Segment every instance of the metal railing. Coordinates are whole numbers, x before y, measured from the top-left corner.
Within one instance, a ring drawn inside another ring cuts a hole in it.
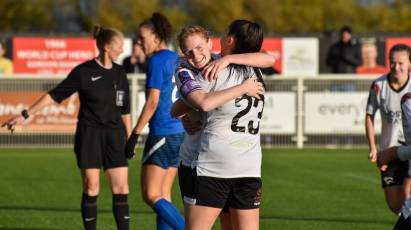
[[[267,95],[263,118],[261,122],[261,142],[264,147],[314,147],[318,146],[327,147],[361,147],[367,145],[363,128],[363,119],[365,115],[365,103],[371,82],[378,76],[372,75],[321,75],[313,77],[286,77],[274,75],[265,77]],[[20,97],[33,97],[30,92],[46,92],[52,88],[66,76],[64,75],[2,75],[0,79],[0,121],[3,121],[6,115],[17,114],[20,110],[7,108],[8,100],[4,95],[11,92]],[[66,132],[41,132],[41,130],[34,130],[10,134],[3,129],[0,133],[0,147],[65,147],[72,146],[74,131]],[[128,76],[130,85],[131,105],[131,112],[133,125],[135,124],[144,101],[145,76],[141,74]],[[33,102],[38,98],[30,98]],[[144,136],[139,144],[146,138]]]

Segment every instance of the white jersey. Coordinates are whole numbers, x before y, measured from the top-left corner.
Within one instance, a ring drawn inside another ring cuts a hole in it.
[[[404,95],[401,100],[402,120],[403,127],[405,139],[405,142],[408,149],[410,145],[411,147],[411,91],[404,94]],[[411,175],[411,167],[409,167],[409,170],[408,175]],[[411,166],[411,161],[409,161],[409,165]],[[407,159],[410,160],[411,160],[411,159]]]
[[[221,178],[261,177],[261,153],[259,125],[264,106],[264,99],[260,100],[244,95],[243,96],[230,101],[218,108],[207,113],[205,126],[202,132],[200,145],[198,149],[197,175]],[[252,68],[247,68],[244,72],[231,68],[225,68],[219,75],[216,81],[212,82],[213,86],[213,91],[218,91],[235,86],[243,82],[247,78],[255,74]]]
[[[202,89],[207,93],[210,89],[210,82],[204,80],[198,70],[194,68],[182,59],[180,59],[177,68],[175,76],[175,81],[180,94],[183,101],[188,105],[193,108],[189,114],[190,120],[194,121],[202,119],[202,113],[194,108],[187,100],[188,94],[194,91]],[[200,140],[201,130],[196,133],[191,135],[187,133],[185,134],[183,142],[180,147],[179,155],[181,162],[184,166],[189,166],[193,168],[196,166],[198,151],[197,151],[199,144]]]
[[[393,146],[398,146],[404,143],[405,141],[402,124],[401,105],[401,99],[404,94],[411,91],[411,84],[408,79],[406,83],[400,90],[396,90],[391,87],[389,83],[389,75],[384,75],[373,81],[370,91],[367,104],[366,110],[367,114],[374,115],[379,108],[380,111],[382,126],[380,142],[380,151]]]

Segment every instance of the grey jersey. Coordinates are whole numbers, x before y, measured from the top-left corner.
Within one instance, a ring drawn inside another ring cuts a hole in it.
[[[260,141],[259,124],[264,106],[264,99],[260,100],[244,95],[243,96],[230,101],[218,108],[207,113],[206,122],[201,137],[200,145],[198,151],[197,174],[200,176],[207,176],[221,178],[256,177],[261,177],[261,150]],[[244,73],[235,69],[226,68],[219,75],[216,81],[212,82],[213,86],[211,90],[218,91],[235,86],[243,82],[243,80],[255,74],[252,68],[248,68]]]
[[[401,104],[401,99],[404,94],[411,91],[411,84],[408,79],[406,83],[400,90],[395,90],[390,86],[388,78],[389,78],[389,75],[384,75],[373,81],[370,91],[366,110],[367,114],[374,115],[379,108],[380,111],[382,126],[380,142],[380,150],[383,150],[389,147],[402,145],[400,144],[405,141],[403,131],[402,125]]]

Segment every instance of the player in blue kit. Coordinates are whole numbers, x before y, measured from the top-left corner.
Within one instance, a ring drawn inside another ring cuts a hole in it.
[[[171,190],[177,171],[179,160],[179,149],[184,137],[184,131],[180,121],[171,117],[170,113],[173,102],[177,99],[177,90],[173,81],[178,55],[174,52],[167,49],[167,42],[171,37],[171,25],[164,15],[157,13],[153,13],[152,17],[141,23],[139,27],[139,34],[145,54],[149,57],[148,64],[146,82],[146,101],[139,118],[126,147],[126,152],[131,157],[134,152],[134,147],[138,137],[147,123],[149,124],[149,133],[148,138],[145,144],[142,162],[141,182],[141,186],[143,198],[146,203],[153,208],[157,215],[157,229],[184,229],[184,220],[182,216],[171,202]]]

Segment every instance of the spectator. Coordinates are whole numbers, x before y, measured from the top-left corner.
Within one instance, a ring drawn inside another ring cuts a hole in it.
[[[332,73],[355,73],[357,66],[361,65],[361,56],[360,52],[359,45],[356,40],[352,38],[352,32],[351,28],[347,26],[343,26],[340,31],[340,40],[336,43],[331,46],[328,52],[326,60],[326,64],[331,68]]]
[[[7,58],[4,56],[6,52],[5,44],[2,42],[0,42],[0,74],[11,74],[13,71],[13,66],[11,60]]]
[[[141,44],[139,40],[133,40],[132,54],[128,57],[126,57],[123,61],[123,66],[127,74],[128,73],[145,73],[146,71],[146,57],[143,51]]]
[[[377,53],[377,48],[374,42],[368,42],[363,44],[362,45],[361,49],[362,59],[362,65],[357,67],[356,72],[359,74],[382,74],[386,72],[386,70],[384,66],[380,65],[378,65],[377,61],[378,51]]]

